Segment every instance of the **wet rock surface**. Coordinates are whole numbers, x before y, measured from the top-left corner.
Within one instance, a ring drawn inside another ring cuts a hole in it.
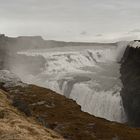
[[[125,52],[124,56],[122,60],[121,69],[121,78],[123,83],[123,87],[121,95],[122,95],[123,102],[125,110],[127,114],[129,120],[128,121],[129,124],[133,126],[140,126],[140,48],[136,48],[129,46],[128,46]]]

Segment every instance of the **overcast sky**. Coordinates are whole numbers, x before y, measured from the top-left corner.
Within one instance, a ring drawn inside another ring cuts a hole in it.
[[[50,39],[72,41],[98,41],[107,42],[119,40],[125,40],[138,39],[140,36],[140,0],[0,0],[0,33],[3,33],[9,36],[30,35],[41,35],[45,39]]]

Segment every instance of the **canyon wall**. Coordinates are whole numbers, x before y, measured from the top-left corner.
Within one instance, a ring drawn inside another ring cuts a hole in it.
[[[122,91],[121,94],[125,111],[128,117],[128,121],[130,125],[136,126],[140,126],[140,49],[138,46],[138,45],[134,47],[134,45],[132,44],[128,45],[128,46],[122,59],[121,70],[121,78],[123,85]],[[135,41],[134,43],[136,44]]]

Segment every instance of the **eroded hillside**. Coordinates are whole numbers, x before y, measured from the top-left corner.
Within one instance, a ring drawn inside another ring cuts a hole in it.
[[[19,132],[16,128],[20,127],[21,131],[20,134],[25,132],[21,130],[29,127],[25,127],[26,124],[30,125],[30,128],[24,133],[26,133],[25,138],[35,137],[36,139],[40,136],[39,139],[43,140],[48,138],[42,138],[48,136],[48,131],[44,128],[48,128],[58,133],[68,140],[112,140],[116,139],[121,140],[139,140],[140,136],[140,129],[131,128],[123,124],[112,122],[92,116],[87,113],[82,112],[80,106],[73,101],[62,96],[56,93],[51,90],[32,85],[28,85],[24,84],[18,80],[16,81],[16,77],[6,71],[4,78],[7,79],[2,81],[1,88],[8,92],[7,97],[12,100],[12,105],[18,108],[18,110],[24,113],[26,115],[26,119],[24,115],[18,119],[17,123],[15,123],[15,129],[10,127],[9,129],[17,134],[17,130]],[[24,118],[25,120],[24,125],[20,124]],[[33,117],[36,122],[32,121],[28,121]],[[43,128],[35,123],[41,123],[39,124],[45,127]],[[8,75],[11,76],[13,77],[9,78],[8,79]],[[5,96],[1,101],[5,100]],[[28,130],[32,131],[28,134]],[[11,83],[14,79],[14,84]],[[11,123],[14,124],[11,118]],[[42,136],[39,135],[41,132]],[[9,83],[7,87],[7,83]],[[2,131],[4,130],[2,127]],[[17,112],[20,114],[22,113]],[[4,120],[1,121],[4,122]],[[38,130],[35,129],[40,129]]]

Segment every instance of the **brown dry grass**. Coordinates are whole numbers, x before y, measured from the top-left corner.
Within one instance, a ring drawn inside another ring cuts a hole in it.
[[[103,119],[97,118],[87,113],[82,112],[79,105],[78,105],[73,101],[62,96],[48,89],[43,88],[32,85],[28,86],[30,87],[23,88],[19,87],[14,89],[12,89],[11,95],[19,99],[22,99],[28,106],[31,111],[32,115],[37,121],[40,116],[41,120],[40,122],[47,127],[52,129],[57,132],[63,136],[67,139],[72,140],[100,140],[98,139],[105,140],[140,140],[140,129],[132,128],[128,127],[127,125],[115,123],[116,122],[110,122]],[[34,103],[42,102],[40,101],[45,101],[45,103],[40,105]],[[18,88],[18,92],[16,91]]]
[[[10,102],[7,98],[7,93],[3,91],[0,91],[0,140],[62,140],[62,139],[59,135],[52,131],[48,129],[46,129],[42,126],[36,123],[33,119],[34,118],[28,118],[23,114],[18,111],[18,110],[13,107],[12,107]]]

